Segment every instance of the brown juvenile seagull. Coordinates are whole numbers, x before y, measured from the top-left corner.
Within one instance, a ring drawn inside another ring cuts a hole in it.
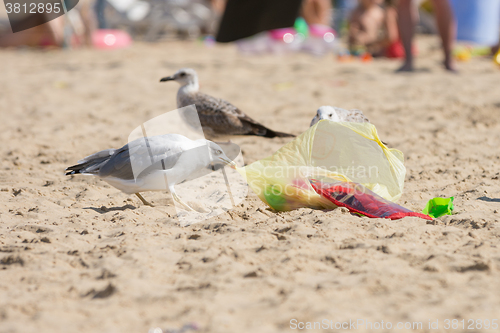
[[[162,78],[159,82],[173,81],[177,81],[181,86],[178,91],[177,96],[177,107],[180,108],[195,104],[201,125],[206,135],[210,136],[225,135],[252,135],[261,136],[269,138],[280,137],[294,137],[295,135],[274,131],[268,128],[254,120],[230,103],[222,99],[216,98],[199,92],[199,86],[197,73],[193,69],[185,68],[180,70],[171,76]],[[189,119],[184,119],[189,122]]]
[[[314,125],[321,120],[326,119],[337,122],[354,122],[358,123],[369,122],[368,118],[364,115],[362,111],[356,109],[348,110],[337,107],[327,106],[322,106],[317,110],[317,114],[315,116],[312,120],[310,126]]]

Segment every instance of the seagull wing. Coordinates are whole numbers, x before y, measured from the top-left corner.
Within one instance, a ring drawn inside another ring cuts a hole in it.
[[[233,134],[246,134],[252,129],[241,120],[246,115],[233,105],[225,100],[216,98],[202,93],[195,93],[183,96],[182,101],[183,106],[195,104],[201,123],[203,127],[208,127],[216,133]]]
[[[90,174],[97,174],[101,166],[105,164],[117,150],[115,149],[107,149],[88,156],[78,161],[78,164],[71,166],[66,169],[66,175],[70,175],[79,173]]]
[[[294,136],[284,133],[276,132],[266,127],[248,116],[232,104],[225,100],[217,98],[198,92],[199,93],[187,94],[181,98],[181,104],[184,106],[195,104],[200,120],[202,127],[209,128],[216,134],[235,135],[253,135],[269,137],[284,136]]]
[[[347,110],[341,109],[341,112],[339,109],[335,109],[339,115],[340,121],[349,122],[356,122],[358,123],[369,122],[369,119],[365,116],[361,110],[355,109]]]
[[[110,177],[122,179],[137,179],[143,174],[147,174],[155,170],[165,170],[173,168],[184,151],[192,148],[192,140],[185,139],[189,141],[180,142],[169,137],[169,135],[162,135],[134,140],[116,151],[105,164],[100,167],[98,174],[101,178]]]

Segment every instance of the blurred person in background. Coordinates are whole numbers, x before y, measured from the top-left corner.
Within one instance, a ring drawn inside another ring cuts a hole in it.
[[[453,63],[452,52],[453,46],[456,36],[456,24],[451,6],[449,0],[432,0],[433,7],[436,19],[438,29],[442,42],[442,46],[444,54],[444,67],[450,71],[456,71]],[[397,70],[403,72],[413,71],[414,67],[413,55],[411,51],[415,28],[418,18],[417,8],[413,0],[398,0],[398,14],[399,30],[402,42],[405,52],[405,61],[402,67]]]
[[[212,9],[217,15],[219,17],[221,17],[223,15],[226,5],[226,0],[210,0],[210,4]]]
[[[295,20],[300,14],[302,6],[302,0],[227,0],[226,3],[224,13],[220,22],[218,31],[216,37],[216,41],[223,43],[231,42],[257,34],[261,32],[270,30],[290,27],[294,26]],[[321,14],[314,14],[321,18]]]
[[[71,10],[65,15],[54,18],[50,14],[44,13],[18,13],[14,22],[5,21],[5,26],[0,29],[0,47],[18,47],[22,46],[37,47],[60,47],[64,46],[69,47],[85,45],[91,45],[91,36],[94,29],[94,16],[91,7],[92,0],[81,1]],[[16,24],[30,28],[14,33],[12,31],[11,26]],[[7,18],[5,7],[0,5],[0,18]]]
[[[330,26],[331,21],[332,9],[332,5],[331,0],[303,0],[302,5],[301,11],[301,15],[307,23],[309,25],[321,25]]]
[[[405,52],[401,40],[399,32],[398,23],[397,0],[385,0],[385,17],[386,35],[385,56],[391,58],[404,58]],[[417,50],[412,46],[412,53],[415,54]]]
[[[380,52],[381,29],[383,28],[384,20],[384,11],[380,5],[383,0],[359,0],[359,4],[352,13],[349,19],[349,34],[348,41],[351,54],[358,55],[362,54],[366,52],[373,54]]]
[[[385,0],[383,9],[381,6],[381,1],[373,0],[360,0],[359,5],[353,12],[349,21],[349,49],[351,54],[358,55],[367,52],[376,57],[384,56],[390,58],[404,58],[404,50],[399,36],[397,16],[397,8],[394,0]]]
[[[19,13],[17,20],[12,22],[13,25],[18,24],[33,26],[32,28],[13,33],[11,28],[11,24],[8,19],[2,22],[2,28],[0,31],[0,47],[14,47],[25,46],[36,47],[40,46],[44,47],[51,46],[59,46],[63,44],[64,38],[64,17],[60,16],[48,22],[44,15],[40,14],[36,15]]]
[[[96,0],[94,6],[95,15],[97,20],[98,29],[107,29],[108,27],[105,15],[105,10],[107,5],[107,1],[105,0]]]

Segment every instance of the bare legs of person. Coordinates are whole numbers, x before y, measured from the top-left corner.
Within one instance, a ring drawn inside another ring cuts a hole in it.
[[[434,10],[435,8],[436,20],[437,24],[439,33],[442,41],[442,45],[444,53],[445,58],[444,63],[445,68],[450,71],[456,71],[453,63],[452,52],[453,45],[456,38],[456,24],[453,15],[452,9],[450,4],[448,0],[433,0]]]
[[[456,26],[449,0],[433,0],[438,30],[441,38],[444,55],[444,67],[450,71],[456,71],[453,63],[452,50],[456,35]],[[418,12],[412,0],[400,0],[398,8],[398,25],[403,46],[405,50],[405,62],[402,67],[397,71],[414,71],[413,63],[412,44],[415,26],[418,18]]]
[[[306,21],[309,25],[313,24],[330,25],[330,20],[331,10],[332,4],[330,0],[304,0],[302,6],[302,15]]]
[[[414,35],[414,31],[418,16],[417,8],[414,5],[412,0],[400,0],[398,8],[398,24],[399,28],[400,36],[405,52],[405,61],[402,67],[401,67],[396,71],[400,72],[404,72],[413,71],[413,62],[412,43]]]

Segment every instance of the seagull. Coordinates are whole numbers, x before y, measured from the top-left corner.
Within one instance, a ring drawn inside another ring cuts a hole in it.
[[[311,127],[321,120],[326,119],[337,122],[345,122],[366,123],[364,122],[370,123],[369,119],[365,116],[361,110],[355,109],[348,110],[337,107],[327,106],[321,106],[317,111],[316,116],[312,120],[310,126]],[[385,142],[381,141],[385,146],[389,145]]]
[[[159,82],[173,81],[177,81],[181,86],[178,91],[177,96],[177,107],[180,108],[195,104],[197,110],[200,122],[205,134],[212,136],[221,135],[252,135],[261,136],[269,138],[280,137],[294,137],[294,135],[274,131],[268,128],[254,120],[230,103],[222,99],[216,98],[199,92],[199,86],[197,72],[189,68],[185,68],[177,71],[174,75],[162,78]],[[189,123],[189,119],[185,120]]]
[[[186,180],[193,179],[193,175],[198,174],[204,169],[216,170],[227,164],[236,169],[236,164],[226,156],[220,146],[213,142],[205,139],[191,140],[184,136],[177,134],[166,134],[149,137],[143,137],[130,142],[119,149],[106,149],[86,157],[66,169],[66,175],[82,174],[98,176],[111,185],[127,194],[136,194],[143,204],[153,206],[142,197],[139,192],[169,190],[175,200],[188,210],[194,210],[179,198],[173,186]]]
[[[321,106],[317,111],[317,113],[311,122],[310,126],[314,125],[321,120],[326,119],[337,122],[356,122],[358,123],[369,122],[368,118],[364,115],[362,111],[356,109],[348,110],[337,107],[327,106]]]

